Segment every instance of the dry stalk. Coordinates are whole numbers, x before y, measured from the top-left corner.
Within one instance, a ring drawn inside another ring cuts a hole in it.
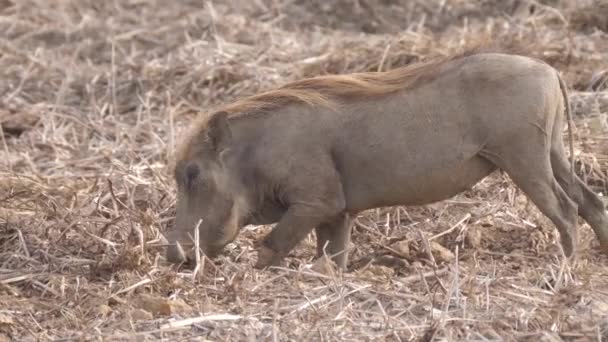
[[[200,219],[199,220],[196,225],[193,233],[194,237],[194,247],[195,265],[194,269],[192,273],[192,281],[196,281],[199,271],[204,272],[204,258],[201,265],[201,260],[200,237],[200,227],[203,221],[204,220]]]
[[[120,290],[109,296],[112,298],[125,293],[130,292],[135,289],[152,282],[152,281],[149,277],[138,282]]]
[[[437,268],[437,264],[434,257],[430,246],[429,241],[421,230],[418,230],[418,235],[419,235],[423,250],[426,254],[429,260],[435,269]]]
[[[197,317],[180,320],[170,322],[165,324],[160,327],[161,330],[170,329],[183,328],[187,327],[204,322],[223,321],[234,321],[244,319],[244,317],[239,315],[227,314],[213,314]]]
[[[464,217],[451,227],[448,229],[444,231],[429,238],[428,237],[428,241],[430,241],[436,239],[440,237],[448,234],[455,230],[457,228],[466,221],[471,218],[471,214],[469,213],[467,213]]]

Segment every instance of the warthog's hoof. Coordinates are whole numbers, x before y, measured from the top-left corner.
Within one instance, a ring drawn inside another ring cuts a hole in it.
[[[188,256],[179,242],[176,242],[176,243],[169,245],[166,256],[168,261],[175,264],[184,263],[188,261]]]
[[[576,233],[572,233],[574,234],[562,235],[561,236],[561,243],[564,254],[567,258],[572,258],[574,255],[576,251],[577,247],[577,237]]]
[[[258,258],[256,263],[254,267],[260,269],[270,266],[279,266],[282,258],[274,251],[262,245],[258,252]]]

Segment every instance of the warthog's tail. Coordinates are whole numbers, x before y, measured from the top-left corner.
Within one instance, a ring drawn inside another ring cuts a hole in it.
[[[568,121],[568,134],[570,137],[569,141],[570,149],[570,190],[574,190],[574,185],[576,181],[575,177],[574,168],[574,135],[572,132],[572,126],[575,124],[572,120],[572,109],[570,106],[570,101],[568,98],[568,87],[561,76],[556,72],[559,82],[559,86],[562,92],[562,95],[564,99],[564,106],[566,110],[566,118]]]
[[[556,72],[562,94],[567,118],[569,138],[570,161],[571,167],[571,172],[570,191],[574,190],[575,182],[575,170],[574,157],[573,136],[573,132],[572,125],[573,127],[573,122],[570,103],[568,96],[567,90],[567,86],[562,77]]]

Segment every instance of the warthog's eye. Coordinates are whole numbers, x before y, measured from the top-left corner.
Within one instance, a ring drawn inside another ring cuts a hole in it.
[[[191,188],[191,187],[196,180],[200,173],[200,171],[199,166],[192,162],[186,166],[185,171],[185,183],[187,188]]]

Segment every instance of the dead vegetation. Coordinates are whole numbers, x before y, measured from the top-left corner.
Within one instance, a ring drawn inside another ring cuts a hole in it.
[[[606,1],[450,1],[351,0],[298,2],[283,0],[178,1],[5,0],[0,1],[0,157],[0,340],[150,340],[154,339],[269,340],[539,340],[597,341],[608,338],[608,259],[596,249],[597,242],[587,225],[581,226],[579,260],[568,265],[560,256],[556,230],[506,177],[497,173],[465,193],[447,201],[423,207],[391,208],[366,212],[357,219],[349,273],[340,274],[322,260],[312,265],[315,237],[310,237],[293,253],[283,269],[254,271],[255,244],[269,227],[248,227],[215,263],[206,260],[197,274],[164,263],[162,233],[173,218],[174,187],[169,166],[176,141],[197,112],[300,78],[324,74],[387,69],[455,52],[487,38],[504,47],[524,47],[522,52],[546,60],[562,72],[571,88],[576,117],[576,170],[599,193],[608,194],[608,51],[605,15]]]

